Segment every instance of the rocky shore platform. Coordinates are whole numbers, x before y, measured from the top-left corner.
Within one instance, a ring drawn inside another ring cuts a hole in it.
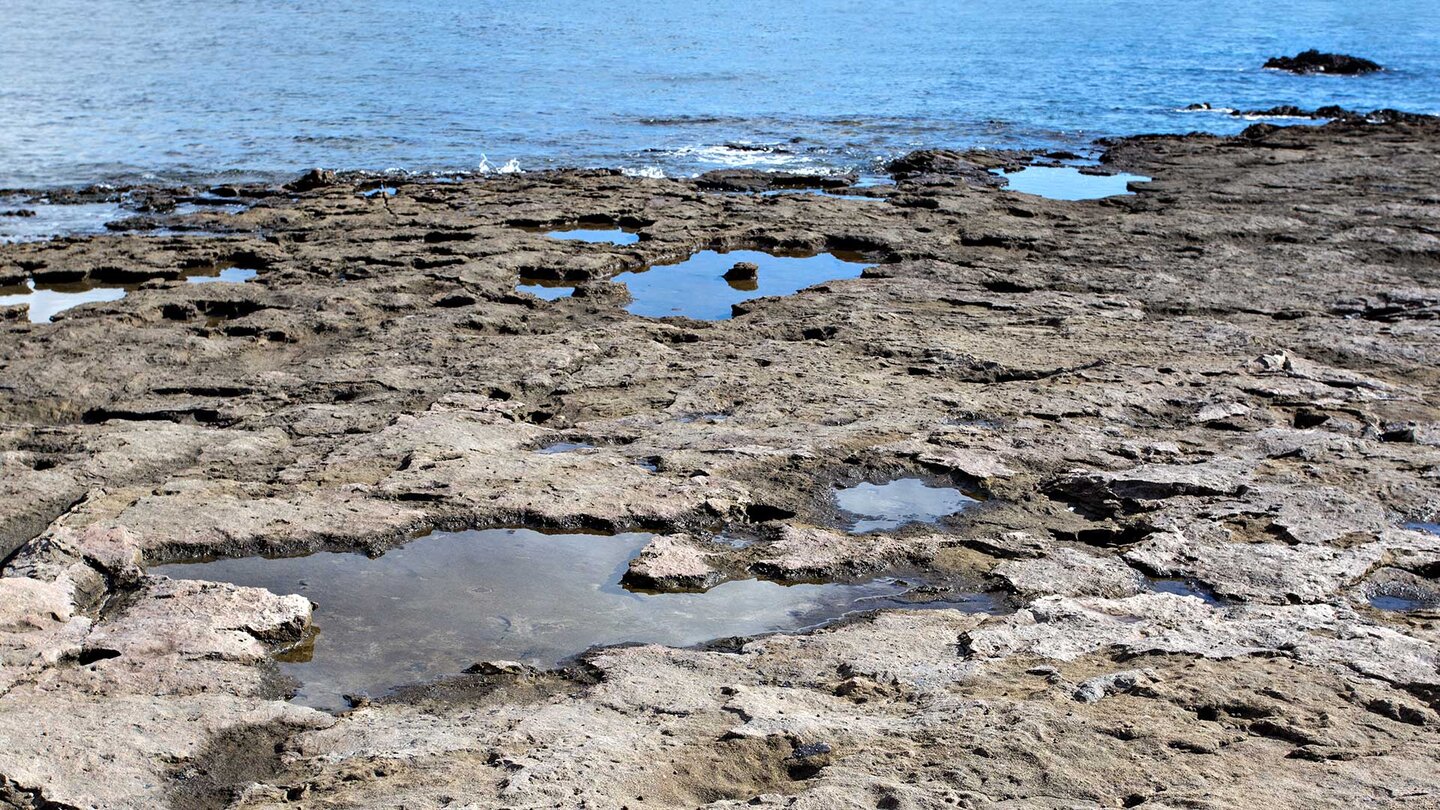
[[[1440,494],[1440,124],[1420,119],[1247,130],[1241,137],[1139,137],[1110,142],[1101,167],[1153,177],[1128,196],[1069,203],[1005,191],[986,170],[1020,160],[995,153],[925,152],[905,160],[898,184],[827,194],[763,194],[765,177],[654,179],[587,170],[428,183],[317,174],[290,188],[220,188],[245,210],[166,212],[176,191],[138,190],[153,210],[120,227],[169,229],[0,246],[0,282],[126,284],[125,298],[70,309],[41,324],[11,306],[0,321],[0,806],[15,808],[1279,808],[1440,807],[1440,537],[1431,532]],[[984,614],[927,606],[862,614],[811,632],[720,640],[686,650],[641,644],[590,650],[555,670],[491,661],[330,714],[296,705],[271,653],[305,636],[312,612],[305,597],[149,574],[146,567],[180,559],[339,550],[379,553],[432,529],[492,526],[657,533],[631,570],[650,587],[708,587],[729,578],[851,582],[902,570],[934,585],[999,593],[1008,609]],[[634,317],[614,275],[716,248],[855,252],[869,259],[862,276],[743,303],[727,321]],[[983,500],[949,521],[858,535],[839,528],[834,487],[906,476],[957,485]],[[627,246],[558,241],[529,229],[580,224],[628,227],[641,237]],[[245,284],[187,284],[187,270],[235,265],[257,271]],[[548,302],[515,289],[520,277],[569,280],[577,293]],[[534,453],[555,441],[586,445],[579,452]]]

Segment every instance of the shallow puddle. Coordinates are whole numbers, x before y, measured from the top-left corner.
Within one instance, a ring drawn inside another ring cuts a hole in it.
[[[512,660],[550,667],[595,645],[638,642],[685,646],[711,639],[811,627],[854,611],[893,606],[916,606],[899,598],[906,586],[889,579],[858,585],[783,585],[757,580],[727,582],[703,594],[638,594],[617,585],[627,566],[651,535],[548,535],[530,530],[436,532],[372,560],[360,554],[323,552],[303,557],[270,559],[256,557],[154,566],[149,573],[262,587],[279,594],[301,593],[315,603],[315,634],[311,642],[277,656],[282,669],[302,683],[296,701],[328,710],[346,707],[345,694],[378,696],[395,687],[460,672],[478,661]],[[985,599],[943,605],[974,610],[991,609]]]
[[[1392,612],[1409,612],[1418,611],[1429,607],[1429,601],[1419,598],[1386,594],[1372,594],[1368,600],[1371,606],[1377,609]]]
[[[208,283],[241,283],[257,278],[258,270],[236,266],[224,266],[184,274],[186,281],[193,284]]]
[[[605,243],[619,245],[633,244],[639,241],[638,234],[630,230],[597,226],[592,227],[582,226],[564,230],[556,230],[544,231],[545,236],[552,239],[593,243]]]
[[[1421,521],[1410,521],[1402,524],[1402,528],[1413,530],[1428,532],[1428,533],[1440,535],[1440,523],[1427,522]]]
[[[1013,172],[998,172],[1008,180],[1007,190],[1060,200],[1085,200],[1134,194],[1127,187],[1129,183],[1150,181],[1149,177],[1124,173],[1105,175],[1088,174],[1073,166],[1029,166]]]
[[[176,204],[171,214],[178,216],[185,216],[202,213],[215,213],[229,215],[242,213],[252,207],[253,203],[237,201],[233,198],[223,197],[197,196]]]
[[[836,491],[835,499],[844,519],[846,530],[855,534],[895,529],[914,523],[932,523],[944,517],[961,512],[978,504],[977,500],[952,487],[934,487],[917,478],[903,478],[884,484],[863,483]]]
[[[140,286],[139,282],[116,285],[99,285],[88,282],[78,282],[58,284],[47,283],[37,285],[31,278],[26,284],[0,288],[0,306],[28,305],[28,316],[31,323],[51,323],[55,314],[87,303],[117,301]],[[227,262],[183,271],[180,276],[188,283],[241,283],[255,279],[259,271]]]
[[[1365,597],[1369,604],[1376,609],[1392,612],[1410,612],[1440,609],[1440,595],[1430,583],[1423,580],[1411,582],[1390,580],[1374,583],[1367,587]]]
[[[733,316],[732,305],[758,297],[790,295],[811,286],[828,281],[858,278],[867,265],[861,255],[848,253],[823,253],[816,255],[775,254],[751,250],[719,251],[705,250],[677,263],[653,265],[643,270],[622,273],[612,279],[627,286],[633,299],[627,310],[633,314],[649,317],[683,316],[700,320],[723,320]],[[737,263],[749,263],[757,267],[753,278],[742,278],[731,272]]]
[[[1154,592],[1197,597],[1213,607],[1222,605],[1223,601],[1209,589],[1192,580],[1181,578],[1147,577],[1148,584]]]
[[[590,449],[594,449],[594,445],[585,443],[575,442],[558,442],[537,448],[536,452],[542,454],[559,454],[575,452]]]
[[[31,323],[50,323],[55,314],[88,303],[114,301],[123,298],[127,291],[122,287],[105,287],[81,283],[36,285],[33,280],[28,280],[24,287],[0,287],[0,306],[28,305],[28,318]]]
[[[544,279],[530,279],[522,278],[520,282],[516,287],[517,292],[527,293],[543,300],[551,301],[571,296],[575,291],[576,287],[566,282]]]
[[[106,232],[105,224],[127,214],[118,203],[57,204],[28,202],[24,197],[0,197],[0,242],[15,242],[36,241],[71,235],[101,234]],[[34,212],[28,216],[17,216],[12,214],[19,211]]]

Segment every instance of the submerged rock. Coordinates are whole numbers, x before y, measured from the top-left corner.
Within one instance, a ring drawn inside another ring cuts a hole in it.
[[[1312,110],[1290,105],[1279,105],[1270,108],[1253,110],[1234,110],[1229,113],[1233,116],[1255,118],[1268,117],[1287,118],[1326,119],[1377,124],[1384,123],[1418,123],[1433,119],[1433,115],[1407,112],[1391,109],[1377,109],[1369,112],[1357,111],[1334,105],[1318,107]]]

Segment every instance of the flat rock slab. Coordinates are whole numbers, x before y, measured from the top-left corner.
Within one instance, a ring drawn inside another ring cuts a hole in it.
[[[926,150],[892,164],[896,184],[874,200],[755,192],[812,180],[726,173],[698,179],[631,178],[604,171],[539,172],[449,182],[395,181],[393,194],[365,196],[375,178],[316,171],[286,189],[234,188],[265,201],[231,217],[246,231],[229,237],[112,235],[0,246],[0,280],[103,285],[136,282],[122,299],[77,306],[42,324],[12,306],[0,314],[0,805],[92,807],[495,806],[813,807],[1422,806],[1435,800],[1437,641],[1432,612],[1376,607],[1373,595],[1432,593],[1440,549],[1430,531],[1440,499],[1440,293],[1435,280],[1440,124],[1384,111],[1298,128],[1256,125],[1237,137],[1149,136],[1107,142],[1104,170],[1154,177],[1124,197],[1068,202],[1005,192],[995,171],[1021,168],[1032,153]],[[632,644],[583,652],[556,672],[498,662],[411,684],[335,716],[293,706],[272,655],[304,655],[310,605],[304,598],[146,573],[158,563],[215,556],[381,553],[430,530],[516,526],[565,532],[653,532],[656,541],[594,587],[613,588],[627,570],[656,587],[702,589],[725,577],[801,582],[903,580],[913,599],[990,586],[996,616],[945,608],[871,611],[811,632],[714,641],[688,649]],[[863,273],[747,302],[727,321],[635,317],[623,274],[656,274],[702,250],[861,254]],[[937,523],[852,535],[834,497],[838,487],[911,479],[976,495]],[[553,240],[534,230],[583,223],[638,232],[630,244]],[[256,272],[244,285],[188,284],[184,274],[228,261]],[[1185,577],[1226,599],[1150,592],[1144,576]],[[552,301],[516,289],[528,278],[574,288]]]

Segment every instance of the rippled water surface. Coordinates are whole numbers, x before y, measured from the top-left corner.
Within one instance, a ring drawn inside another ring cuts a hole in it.
[[[117,203],[54,204],[43,202],[36,203],[17,195],[0,195],[0,242],[24,242],[48,239],[60,235],[106,233],[105,223],[126,216],[126,211]],[[3,170],[6,157],[0,149],[0,170]],[[4,116],[0,114],[0,133],[5,128]]]
[[[1250,122],[1221,114],[1177,112],[1194,102],[1251,109],[1286,104],[1440,110],[1440,4],[1430,0],[1220,0],[1204,3],[1181,0],[1034,0],[899,0],[884,4],[811,0],[756,5],[735,0],[617,3],[592,0],[438,3],[421,0],[335,0],[325,3],[174,0],[4,0],[0,13],[0,187],[128,179],[210,177],[223,170],[269,178],[312,166],[453,171],[514,162],[524,169],[576,164],[683,173],[730,165],[785,168],[824,166],[871,167],[881,158],[921,145],[1086,144],[1095,136],[1143,131],[1237,130]],[[1267,57],[1313,47],[1371,57],[1392,69],[1367,77],[1300,77],[1259,69]]]

